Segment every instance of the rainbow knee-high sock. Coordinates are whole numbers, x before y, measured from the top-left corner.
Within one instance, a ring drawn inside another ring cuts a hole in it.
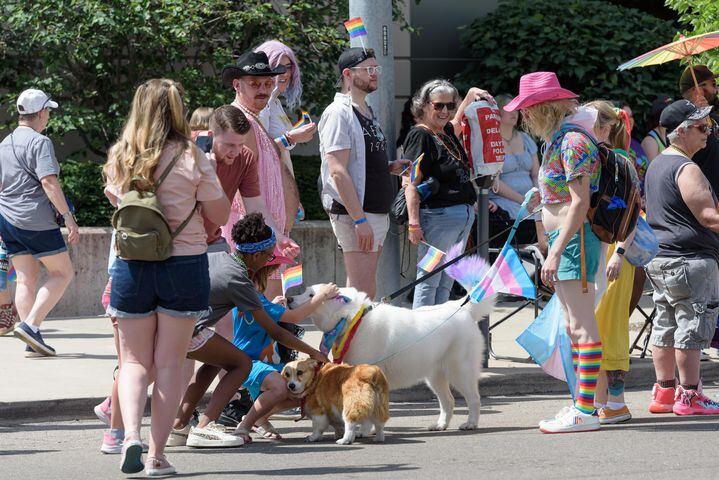
[[[576,375],[577,371],[579,363],[579,348],[577,344],[572,344],[571,347],[572,356],[572,360],[573,368]]]
[[[602,345],[600,341],[595,343],[590,343],[578,344],[579,359],[578,368],[579,390],[576,397],[575,406],[581,412],[587,414],[591,414],[595,411],[594,404],[594,399],[598,377],[600,369],[602,356]]]

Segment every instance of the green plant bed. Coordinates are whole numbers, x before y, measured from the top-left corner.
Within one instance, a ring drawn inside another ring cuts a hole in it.
[[[66,195],[70,198],[76,209],[76,217],[80,226],[109,226],[113,210],[103,192],[102,165],[87,161],[81,161],[69,159],[61,162],[61,169],[60,182]],[[320,156],[297,156],[293,158],[295,173],[300,193],[300,197],[305,210],[305,220],[324,220],[328,218],[322,207],[317,187],[317,180],[320,170]]]
[[[457,85],[465,90],[474,85],[490,90],[493,94],[508,93],[516,95],[521,75],[536,71],[556,71],[562,85],[580,95],[582,101],[601,99],[628,103],[634,111],[639,137],[644,133],[643,121],[654,98],[661,94],[679,98],[678,82],[682,66],[677,62],[619,72],[618,65],[639,55],[672,41],[677,29],[672,23],[632,9],[597,0],[501,0],[496,11],[473,22],[463,34],[462,41],[474,59],[456,79]]]

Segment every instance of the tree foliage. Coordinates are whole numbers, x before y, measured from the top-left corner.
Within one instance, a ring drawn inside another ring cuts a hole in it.
[[[677,85],[681,70],[678,62],[620,72],[615,69],[625,61],[672,41],[676,32],[671,23],[640,12],[599,0],[503,0],[496,11],[472,23],[463,35],[462,40],[474,59],[457,78],[458,86],[465,88],[475,84],[496,93],[508,92],[517,94],[520,75],[534,71],[555,71],[563,86],[579,94],[583,100],[602,99],[628,102],[641,118],[657,95],[678,96]]]
[[[715,0],[666,0],[666,5],[676,11],[679,15],[679,20],[683,25],[685,35],[690,36],[719,30],[719,3]],[[719,71],[719,49],[714,49],[705,53],[695,56],[694,64],[706,64],[715,72]]]
[[[222,67],[233,62],[233,55],[256,46],[266,39],[279,38],[295,50],[301,63],[305,91],[303,108],[316,111],[332,99],[336,77],[336,61],[342,49],[348,46],[347,33],[341,25],[348,14],[347,1],[325,0],[197,0],[190,2],[183,0],[6,0],[0,7],[3,21],[0,25],[0,100],[11,112],[17,92],[32,86],[48,91],[62,105],[51,120],[49,133],[59,135],[76,130],[93,153],[102,156],[115,139],[125,119],[134,90],[138,84],[149,78],[168,77],[181,82],[185,88],[188,110],[203,105],[215,106],[229,101],[232,93],[222,90],[219,78]],[[395,14],[400,15],[399,4],[404,0],[393,0]]]

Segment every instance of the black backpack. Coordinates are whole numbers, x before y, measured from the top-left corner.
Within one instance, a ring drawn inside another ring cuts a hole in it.
[[[582,129],[568,129],[565,133],[574,131],[587,136],[598,149],[600,157],[600,173],[598,190],[591,195],[590,206],[587,216],[593,232],[602,242],[609,243],[624,241],[635,228],[640,211],[641,196],[639,186],[639,179],[635,168],[630,159],[616,153],[605,144],[597,143],[592,136]]]

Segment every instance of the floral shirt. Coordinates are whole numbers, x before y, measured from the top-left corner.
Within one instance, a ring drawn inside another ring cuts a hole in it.
[[[570,132],[563,134],[567,127],[563,127],[555,136],[543,154],[543,160],[539,172],[539,188],[543,204],[554,204],[568,202],[571,198],[567,183],[581,176],[589,176],[590,184],[590,193],[597,192],[599,180],[599,155],[598,150],[594,143],[583,134],[578,132]]]

